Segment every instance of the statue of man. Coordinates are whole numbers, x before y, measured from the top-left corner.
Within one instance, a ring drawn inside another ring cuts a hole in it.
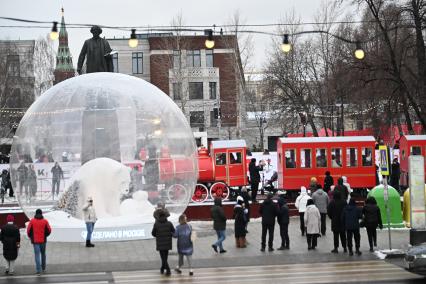
[[[100,34],[102,33],[102,29],[98,26],[93,26],[90,30],[94,37],[85,41],[78,59],[77,72],[81,74],[84,61],[87,55],[86,66],[86,73],[103,72],[113,72],[112,56],[110,54],[112,50],[107,40],[100,38]]]

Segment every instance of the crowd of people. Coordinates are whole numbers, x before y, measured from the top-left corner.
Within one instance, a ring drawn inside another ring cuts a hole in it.
[[[331,230],[333,234],[333,248],[330,253],[339,253],[339,239],[344,253],[361,255],[360,246],[361,235],[359,228],[365,226],[371,253],[377,245],[377,237],[376,230],[383,227],[379,208],[374,197],[368,197],[363,208],[357,208],[354,196],[346,179],[340,177],[335,187],[332,177],[328,174],[323,187],[312,177],[308,188],[302,186],[301,191],[295,202],[299,215],[301,236],[306,236],[307,250],[315,250],[318,245],[318,238],[327,234],[327,215],[331,221]],[[159,202],[153,214],[155,221],[152,231],[152,235],[156,240],[156,249],[159,253],[161,260],[160,273],[166,276],[171,276],[171,269],[168,262],[169,252],[172,248],[173,238],[177,239],[178,264],[174,270],[177,274],[181,274],[185,258],[189,269],[189,275],[194,276],[192,257],[194,250],[194,242],[197,236],[188,222],[185,214],[179,215],[179,224],[175,227],[167,218],[171,215],[163,203]],[[281,240],[278,250],[290,250],[290,239],[288,230],[290,221],[290,214],[285,194],[278,194],[278,200],[274,200],[274,193],[268,193],[265,200],[258,207],[261,223],[260,252],[274,251],[274,234],[276,222],[278,223]],[[29,223],[26,232],[33,245],[36,271],[37,276],[46,271],[46,246],[47,238],[51,232],[49,222],[43,218],[42,211],[38,208]],[[246,238],[252,203],[247,190],[243,188],[236,200],[233,210],[235,246],[240,250],[248,246]],[[7,215],[7,224],[1,228],[0,239],[3,244],[3,254],[6,261],[6,274],[14,275],[14,263],[17,258],[20,245],[20,234],[12,215]],[[217,235],[217,241],[211,245],[215,253],[222,254],[227,252],[224,247],[226,236],[227,217],[223,207],[221,198],[215,198],[211,211],[211,217],[213,221],[213,227]],[[86,205],[82,208],[84,220],[87,228],[86,247],[90,248],[94,247],[91,238],[97,219],[92,197],[88,197]]]

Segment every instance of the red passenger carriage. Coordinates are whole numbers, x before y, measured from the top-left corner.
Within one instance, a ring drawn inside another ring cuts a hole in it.
[[[316,177],[319,183],[323,184],[326,171],[330,171],[336,182],[336,177],[346,176],[352,188],[371,188],[376,186],[374,157],[375,139],[371,136],[354,136],[352,137],[315,137],[281,138],[278,141],[277,153],[278,155],[278,184],[279,188],[287,190],[299,190],[302,185],[308,186],[311,177]]]
[[[426,156],[426,135],[407,135],[401,137],[399,141],[400,149],[399,151],[400,155],[400,169],[401,173],[400,180],[400,184],[405,187],[409,186],[408,185],[408,169],[409,165],[408,162],[409,156],[414,155],[419,155]],[[424,167],[426,172],[426,158]]]

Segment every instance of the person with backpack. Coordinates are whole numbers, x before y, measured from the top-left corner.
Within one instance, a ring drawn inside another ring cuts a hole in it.
[[[30,239],[32,244],[33,244],[35,257],[36,271],[36,275],[40,276],[42,272],[44,273],[46,269],[46,248],[47,238],[51,233],[51,228],[49,222],[43,217],[41,208],[35,211],[35,216],[30,221],[27,227],[27,234]]]
[[[5,275],[14,275],[14,263],[17,258],[18,254],[18,250],[20,247],[20,233],[18,227],[14,223],[14,215],[7,215],[6,220],[8,223],[1,228],[0,239],[3,245],[3,255],[6,261],[6,268]]]
[[[159,251],[160,256],[162,264],[160,270],[161,274],[165,274],[166,276],[170,276],[171,274],[170,268],[168,262],[168,256],[169,252],[172,248],[172,237],[175,232],[175,229],[172,223],[168,221],[166,215],[164,211],[160,211],[158,220],[156,220],[152,230],[152,234],[156,239],[156,250]]]
[[[370,248],[370,252],[374,252],[373,245],[377,247],[377,234],[376,230],[378,226],[381,230],[383,227],[380,209],[377,205],[377,203],[374,197],[371,196],[367,198],[366,203],[362,210],[363,220],[364,224],[366,228]]]
[[[326,232],[326,225],[327,211],[327,207],[329,203],[329,199],[327,194],[323,189],[319,188],[313,193],[312,198],[316,207],[317,207],[320,213],[321,217],[321,235],[325,236]]]
[[[173,237],[177,238],[177,249],[179,257],[178,262],[178,266],[174,269],[178,274],[182,274],[181,268],[184,264],[184,258],[185,256],[189,267],[189,276],[193,276],[192,262],[193,246],[192,237],[193,231],[191,226],[187,222],[187,218],[185,214],[179,215],[179,224],[176,228]]]

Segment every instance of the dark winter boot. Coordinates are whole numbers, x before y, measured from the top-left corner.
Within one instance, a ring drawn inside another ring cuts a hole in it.
[[[90,245],[90,241],[88,240],[86,240],[86,247],[92,247]]]

